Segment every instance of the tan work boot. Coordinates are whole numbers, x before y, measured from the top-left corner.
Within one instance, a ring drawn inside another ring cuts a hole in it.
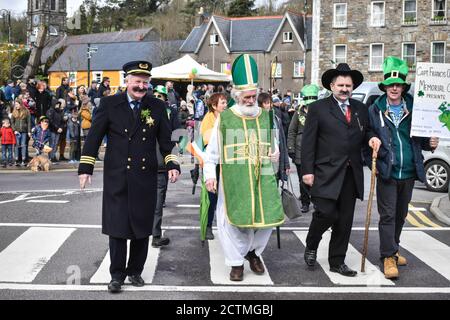
[[[394,278],[398,278],[399,274],[397,266],[397,263],[394,257],[388,257],[384,259],[384,272],[385,278],[390,279]]]
[[[399,254],[399,252],[396,253],[397,261],[397,265],[400,266],[406,266],[407,264],[407,259]]]

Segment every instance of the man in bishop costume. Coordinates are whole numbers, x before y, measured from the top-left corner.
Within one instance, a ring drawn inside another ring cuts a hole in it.
[[[272,232],[272,228],[284,223],[284,215],[272,163],[279,160],[279,152],[276,141],[272,137],[272,118],[268,112],[258,106],[257,102],[258,86],[258,69],[255,61],[249,54],[242,54],[235,60],[232,67],[233,87],[232,96],[235,101],[235,105],[221,113],[215,123],[207,149],[204,170],[206,188],[211,192],[218,192],[218,201],[216,214],[219,240],[225,256],[225,264],[231,268],[230,281],[242,281],[244,273],[244,261],[248,259],[251,270],[256,274],[261,275],[266,271],[260,257],[266,246]],[[216,164],[220,164],[220,175],[218,184],[216,177]]]

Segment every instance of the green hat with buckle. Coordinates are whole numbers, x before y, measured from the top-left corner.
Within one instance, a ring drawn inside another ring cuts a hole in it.
[[[233,82],[235,89],[242,91],[254,90],[258,89],[258,70],[256,62],[253,57],[247,54],[242,54],[236,58],[232,66],[232,76]]]
[[[311,85],[306,85],[302,88],[301,93],[302,100],[304,104],[304,105],[308,105],[313,102],[315,102],[318,98],[318,94],[320,89],[318,85],[314,84],[309,84]]]
[[[409,69],[407,63],[403,60],[397,57],[393,56],[388,56],[383,63],[383,68],[384,80],[378,84],[380,90],[386,92],[385,86],[396,84],[402,84],[406,86],[404,92],[408,92],[409,88],[410,88],[411,84],[407,83],[406,79]]]
[[[164,95],[167,96],[167,88],[165,86],[161,85],[157,85],[154,90],[154,91]]]

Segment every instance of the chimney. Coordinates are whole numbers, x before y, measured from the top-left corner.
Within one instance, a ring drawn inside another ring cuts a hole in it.
[[[199,11],[196,13],[195,18],[195,26],[197,27],[202,25],[205,19],[204,12],[204,8],[202,7],[200,7]]]

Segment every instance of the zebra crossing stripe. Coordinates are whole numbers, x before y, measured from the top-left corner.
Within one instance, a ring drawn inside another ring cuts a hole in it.
[[[265,285],[269,286],[273,285],[273,282],[266,267],[265,266],[266,272],[262,275],[257,275],[252,272],[249,265],[247,259],[244,263],[244,280],[239,282],[229,280],[229,275],[231,267],[225,265],[225,258],[222,247],[218,238],[218,231],[213,231],[215,238],[214,240],[209,240],[208,243],[210,259],[210,274],[211,280],[214,284],[219,285]],[[261,256],[261,260],[264,265],[264,263]]]
[[[33,281],[37,275],[45,265],[57,251],[66,240],[76,229],[74,228],[49,228],[33,227],[28,229],[6,248],[0,254],[0,281],[7,282],[12,282],[29,283]]]
[[[331,281],[335,284],[342,285],[353,285],[376,286],[391,286],[395,285],[393,282],[385,278],[383,273],[375,266],[367,260],[365,266],[366,272],[361,274],[360,269],[362,255],[349,243],[345,261],[350,268],[358,271],[358,275],[355,277],[346,277],[339,274],[329,271],[328,254],[328,246],[331,236],[331,232],[328,231],[323,234],[322,239],[317,252],[317,262],[322,268]],[[294,234],[298,237],[306,248],[306,241],[307,231],[295,231]]]
[[[407,250],[443,276],[448,280],[450,280],[450,247],[423,232],[410,232],[409,231],[401,233],[401,239],[400,246]]]
[[[152,237],[150,237],[150,242],[148,250],[147,259],[141,276],[147,284],[152,283],[156,271],[157,263],[159,256],[160,252],[160,248],[153,248],[151,245]],[[110,251],[108,250],[100,266],[90,280],[90,283],[95,284],[100,284],[109,283],[111,280],[111,276],[109,271],[110,263]],[[127,262],[129,255],[129,241],[127,244]],[[127,278],[124,283],[129,283]],[[161,234],[164,235],[164,230]]]

